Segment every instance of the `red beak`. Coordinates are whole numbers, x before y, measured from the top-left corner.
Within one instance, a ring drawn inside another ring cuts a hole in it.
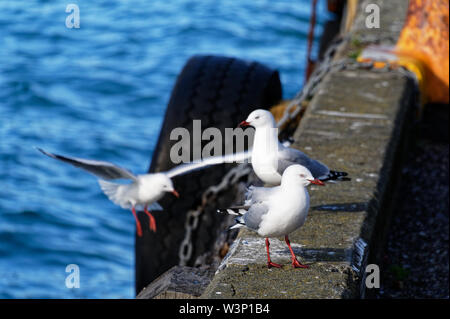
[[[237,126],[239,127],[243,127],[250,126],[250,123],[244,120],[245,121],[243,121]]]
[[[315,180],[308,180],[313,184],[315,184],[321,186],[325,186],[325,185],[322,181],[318,179],[313,179]]]
[[[172,194],[178,198],[179,198],[180,195],[179,194],[175,189],[174,191],[173,189]]]

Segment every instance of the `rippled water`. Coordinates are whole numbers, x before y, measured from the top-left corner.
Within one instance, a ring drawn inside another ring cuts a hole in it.
[[[113,205],[102,195],[95,178],[72,167],[44,157],[32,147],[39,146],[58,153],[115,162],[138,173],[146,171],[157,140],[165,109],[175,79],[187,59],[194,54],[220,54],[260,61],[280,71],[285,97],[291,97],[302,87],[310,6],[307,0],[295,1],[200,1],[120,0],[88,1],[2,1],[0,8],[0,298],[134,298],[134,220],[132,214]],[[80,5],[81,29],[67,29],[65,7],[70,2]],[[80,268],[80,289],[68,289],[65,285],[67,264],[77,264]],[[317,36],[326,17],[325,1],[319,1]]]

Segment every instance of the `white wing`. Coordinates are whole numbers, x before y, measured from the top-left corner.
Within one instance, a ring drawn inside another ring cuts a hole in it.
[[[229,154],[223,156],[209,157],[205,159],[188,163],[181,164],[173,168],[166,172],[166,175],[171,178],[180,175],[185,174],[190,172],[208,167],[214,165],[229,163],[243,163],[251,157],[251,151],[242,152]]]

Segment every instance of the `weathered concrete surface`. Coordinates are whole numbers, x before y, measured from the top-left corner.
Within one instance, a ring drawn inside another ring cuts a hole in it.
[[[214,278],[201,297],[206,298],[358,298],[364,296],[364,272],[368,259],[376,263],[390,215],[393,192],[397,174],[396,170],[415,110],[414,82],[394,71],[384,73],[360,70],[331,72],[321,84],[319,91],[311,102],[294,136],[296,142],[293,146],[302,150],[312,157],[319,159],[333,169],[345,171],[352,177],[352,181],[310,188],[311,208],[305,226],[290,235],[294,251],[302,262],[310,265],[310,269],[291,269],[289,251],[282,238],[271,240],[271,256],[273,261],[284,264],[283,269],[267,269],[264,239],[246,230],[241,231],[237,239],[224,259]],[[399,8],[406,11],[406,2],[370,1],[377,3],[394,18],[400,18]],[[384,33],[376,31],[370,41],[393,41],[389,37],[381,39],[376,36]],[[392,34],[399,34],[398,27],[391,27]],[[359,11],[355,21],[360,24],[361,16]],[[343,48],[341,52],[348,52],[348,48]],[[357,26],[353,32],[360,32]]]
[[[354,36],[359,38],[361,42],[370,43],[380,43],[393,45],[396,43],[404,24],[406,17],[409,4],[409,1],[405,0],[396,1],[388,0],[358,0],[358,11],[353,22],[350,32]],[[380,28],[366,28],[366,19],[374,11],[370,10],[366,13],[365,10],[370,5],[377,5],[380,10],[379,14],[380,22]]]
[[[205,269],[182,266],[174,266],[156,279],[151,284],[146,287],[137,295],[136,299],[193,299],[199,297],[210,282],[213,274],[210,269]]]
[[[336,57],[339,58],[358,55],[357,54],[365,45],[370,44],[395,45],[399,37],[406,18],[409,2],[406,0],[395,1],[389,0],[360,0],[358,3],[357,12],[351,26],[350,30],[351,40],[349,45],[341,47],[336,54]],[[379,14],[380,22],[380,28],[366,28],[366,18],[374,11],[365,12],[366,8],[372,4],[377,5],[380,10]]]

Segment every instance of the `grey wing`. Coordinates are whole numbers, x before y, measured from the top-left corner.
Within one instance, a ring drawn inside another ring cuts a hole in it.
[[[282,175],[285,169],[291,165],[295,164],[299,164],[309,169],[314,178],[318,178],[329,174],[329,170],[327,166],[320,162],[316,160],[310,158],[301,151],[291,148],[284,147],[279,149],[278,158],[278,166],[277,170],[280,175]]]
[[[275,188],[260,187],[250,186],[247,190],[245,194],[246,204],[252,204],[266,201],[275,189]]]
[[[108,162],[91,160],[84,159],[72,157],[63,156],[47,152],[40,148],[36,148],[42,153],[50,157],[70,164],[85,170],[93,174],[98,177],[106,180],[123,179],[130,179],[136,181],[136,176],[127,170]]]
[[[179,175],[186,174],[190,172],[202,169],[213,165],[217,165],[227,163],[242,163],[247,161],[251,156],[251,151],[245,151],[247,152],[242,152],[230,154],[223,156],[219,156],[209,157],[205,159],[183,164],[178,165],[166,172],[167,176],[171,178]]]
[[[246,227],[256,231],[258,230],[261,223],[264,215],[268,213],[269,209],[268,205],[264,203],[257,203],[252,205],[248,211],[242,217]]]

